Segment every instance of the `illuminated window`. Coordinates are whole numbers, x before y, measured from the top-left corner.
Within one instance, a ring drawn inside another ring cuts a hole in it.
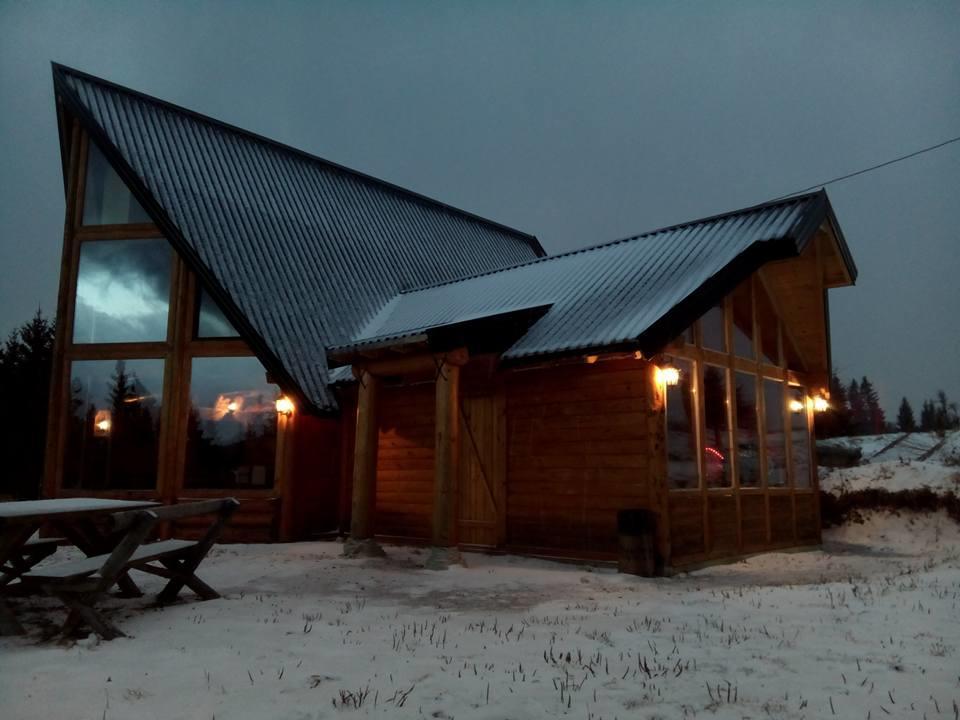
[[[674,489],[687,489],[699,487],[699,477],[696,432],[696,397],[694,391],[693,363],[683,360],[676,360],[673,364],[679,371],[680,375],[678,384],[666,386],[667,455],[668,461],[668,475],[670,487]]]
[[[740,486],[751,488],[760,486],[761,476],[757,415],[757,381],[755,375],[738,372],[734,374],[736,380],[735,391],[737,462],[737,473]]]
[[[64,487],[88,489],[152,489],[156,487],[164,361],[159,359],[74,361],[71,367],[70,404],[72,411],[69,417],[64,468]]]
[[[94,143],[90,142],[88,146],[88,161],[84,192],[83,225],[105,225],[147,223],[152,221]]]
[[[771,487],[783,487],[787,485],[786,448],[784,426],[784,414],[785,404],[783,383],[775,380],[765,379],[763,383],[764,387],[764,404],[766,429],[765,440],[767,471],[767,484]]]
[[[190,392],[191,404],[187,428],[187,451],[184,484],[191,488],[271,488],[274,482],[277,429],[276,400],[280,393],[277,386],[266,381],[266,373],[260,361],[253,357],[211,358],[193,358],[192,363]]]
[[[811,487],[811,477],[810,436],[808,422],[808,413],[806,405],[806,390],[800,387],[792,386],[788,390],[790,411],[791,445],[791,452],[793,483],[795,488],[805,489]]]
[[[705,432],[703,440],[703,450],[705,479],[707,486],[712,488],[727,487],[731,485],[728,411],[726,369],[708,365],[704,367],[703,382],[704,404],[704,420]]]
[[[76,296],[73,339],[75,343],[104,343],[162,341],[166,339],[170,297],[172,250],[165,239],[87,240],[81,244]]]

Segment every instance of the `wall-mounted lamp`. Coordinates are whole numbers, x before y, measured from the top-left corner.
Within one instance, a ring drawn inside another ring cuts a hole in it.
[[[830,408],[828,401],[823,397],[818,395],[818,396],[813,397],[813,408],[815,412],[824,412]]]
[[[680,372],[676,367],[668,366],[663,367],[657,367],[656,372],[656,379],[659,384],[666,386],[674,386],[678,385],[680,378]]]
[[[99,410],[95,413],[94,422],[94,436],[101,437],[109,436],[112,426],[111,410]]]
[[[289,416],[294,412],[295,406],[293,400],[284,394],[276,400],[276,411],[280,414]]]
[[[227,405],[226,408],[229,413],[234,413],[238,411],[239,407],[239,403],[235,400],[230,400]]]
[[[790,411],[794,413],[800,413],[804,411],[806,406],[801,400],[795,399],[790,399],[788,406]]]
[[[593,364],[597,362],[598,360],[598,356],[596,355],[589,355],[585,357],[585,362],[588,364]]]

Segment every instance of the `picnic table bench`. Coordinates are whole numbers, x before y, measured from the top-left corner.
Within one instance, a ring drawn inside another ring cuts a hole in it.
[[[70,611],[61,632],[68,635],[84,622],[106,641],[125,634],[94,607],[97,602],[127,571],[136,570],[164,577],[169,581],[157,597],[157,602],[162,604],[174,601],[182,588],[187,586],[203,600],[218,598],[219,594],[196,575],[196,570],[218,538],[224,526],[240,503],[233,497],[116,513],[111,518],[114,529],[126,533],[110,553],[49,565],[23,573],[20,580],[28,587],[36,587],[48,595],[58,598]],[[213,514],[214,520],[199,540],[170,539],[153,542],[146,542],[159,522]]]

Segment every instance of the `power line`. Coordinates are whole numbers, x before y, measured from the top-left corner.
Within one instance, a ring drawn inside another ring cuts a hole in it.
[[[942,142],[890,160],[879,164],[812,185],[803,189],[782,195],[775,198],[772,201],[783,199],[840,181],[860,175],[919,155],[943,147],[952,143],[960,141],[960,135]]]

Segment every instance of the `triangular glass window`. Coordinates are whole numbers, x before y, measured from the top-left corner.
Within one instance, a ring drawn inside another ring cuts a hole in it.
[[[88,147],[88,160],[84,194],[83,225],[105,225],[150,223],[151,219],[136,200],[101,152],[94,142],[89,142]]]
[[[199,296],[198,310],[196,324],[196,337],[200,339],[207,338],[230,338],[240,336],[237,331],[214,300],[205,290],[201,288]]]

